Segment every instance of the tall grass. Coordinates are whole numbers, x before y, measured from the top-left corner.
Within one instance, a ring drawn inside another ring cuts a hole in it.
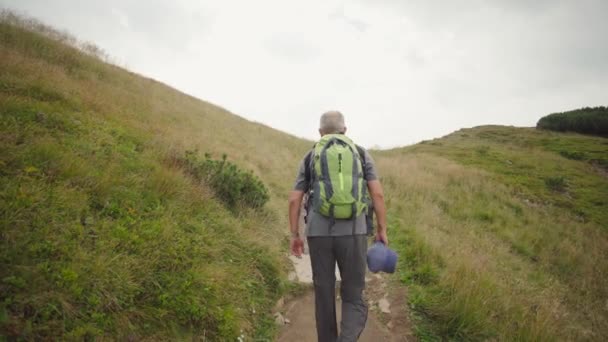
[[[583,221],[595,223],[608,228],[608,213],[606,209],[608,194],[608,185],[605,180],[608,162],[608,142],[605,138],[545,131],[538,131],[532,128],[519,128],[492,126],[471,129],[464,129],[442,138],[412,146],[408,151],[424,152],[446,157],[459,163],[488,171],[494,179],[511,187],[521,198],[543,205],[547,204],[557,206],[573,214]],[[398,153],[406,150],[394,150],[389,153]],[[579,154],[581,158],[571,158],[575,154]]]
[[[269,338],[272,334],[271,306],[285,288],[283,280],[285,264],[277,237],[285,236],[286,219],[276,213],[284,210],[282,197],[290,185],[282,180],[291,177],[308,143],[233,115],[220,108],[185,95],[162,84],[110,65],[44,26],[3,13],[0,22],[0,206],[0,330],[5,337],[32,340],[49,338],[68,339],[167,339],[197,337],[209,340],[235,340],[239,336]],[[271,199],[264,209],[237,210],[221,203],[206,183],[195,180],[174,161],[193,148],[219,155],[226,153],[241,168],[252,170],[268,188]],[[252,146],[260,153],[251,153]]]
[[[430,154],[435,151],[428,147],[425,153],[416,152],[423,149],[416,146],[405,150],[384,152],[377,158],[379,167],[383,172],[390,212],[394,215],[389,227],[393,235],[393,244],[404,258],[399,270],[401,280],[410,286],[410,303],[419,318],[419,336],[424,339],[501,340],[599,340],[608,333],[608,314],[604,305],[608,293],[603,285],[608,279],[608,233],[597,223],[581,221],[575,213],[553,205],[531,201],[511,186],[506,186],[494,174],[459,165],[448,159]],[[447,139],[436,141],[446,145],[436,145],[440,155],[459,157],[448,150],[458,148]],[[598,181],[599,189],[575,189],[589,192],[600,191],[605,184]],[[590,167],[584,176],[596,177]],[[553,157],[537,159],[538,163],[550,161]],[[470,153],[478,154],[473,148]]]

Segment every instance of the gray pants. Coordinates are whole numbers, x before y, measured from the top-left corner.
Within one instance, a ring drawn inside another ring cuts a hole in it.
[[[367,320],[367,306],[362,297],[365,284],[367,241],[366,235],[322,237],[308,237],[308,244],[311,261],[315,294],[315,313],[318,342],[337,342],[356,341],[363,330]],[[337,332],[335,290],[335,265],[337,261],[341,278],[342,318],[339,337]]]

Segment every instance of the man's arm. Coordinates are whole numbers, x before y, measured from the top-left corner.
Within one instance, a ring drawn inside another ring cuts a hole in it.
[[[289,195],[289,219],[291,235],[291,240],[290,244],[291,252],[299,258],[303,252],[304,247],[302,238],[299,235],[299,222],[301,206],[304,194],[310,186],[310,177],[306,170],[311,157],[311,152],[310,150],[300,163],[295,183],[293,189]]]
[[[292,190],[289,196],[289,220],[290,224],[291,240],[290,245],[291,251],[295,256],[300,257],[303,252],[303,241],[299,234],[299,225],[300,211],[304,192],[300,190]]]
[[[289,196],[289,217],[291,236],[299,236],[299,220],[302,201],[304,192],[299,190],[292,190]]]
[[[386,245],[388,245],[387,228],[386,209],[384,200],[384,196],[382,186],[378,179],[368,181],[368,188],[373,204],[374,211],[376,215],[377,221],[377,227],[376,240],[380,240]]]

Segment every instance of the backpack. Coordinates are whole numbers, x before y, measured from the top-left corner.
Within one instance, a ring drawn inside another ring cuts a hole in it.
[[[364,176],[364,167],[363,150],[353,143],[351,139],[342,134],[329,134],[324,136],[314,146],[312,153],[309,153],[305,161],[306,169],[306,178],[311,181],[311,204],[313,210],[332,220],[339,219],[354,219],[367,210],[367,186]]]

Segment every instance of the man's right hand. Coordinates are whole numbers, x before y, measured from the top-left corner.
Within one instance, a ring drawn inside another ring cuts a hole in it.
[[[291,240],[290,245],[291,253],[297,257],[300,258],[304,250],[304,243],[302,239],[298,236],[294,237],[292,237]]]
[[[387,229],[386,216],[386,209],[384,201],[384,196],[382,187],[380,181],[376,179],[374,180],[368,181],[368,189],[373,202],[373,206],[377,221],[377,225],[378,229],[375,237],[376,241],[382,241],[386,245],[388,245]]]
[[[376,234],[375,241],[380,241],[384,243],[384,245],[388,246],[388,239],[387,235],[386,230],[378,230]]]

